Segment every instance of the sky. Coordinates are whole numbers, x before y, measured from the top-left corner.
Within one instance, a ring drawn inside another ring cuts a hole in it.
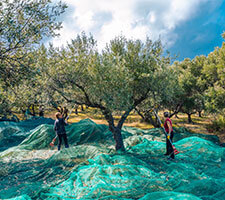
[[[67,10],[61,17],[63,27],[59,32],[61,36],[51,40],[54,46],[60,46],[65,45],[83,31],[87,34],[91,33],[97,41],[99,50],[103,49],[109,41],[119,35],[123,35],[130,39],[140,39],[144,42],[147,36],[154,41],[160,38],[163,44],[165,50],[168,50],[172,56],[177,56],[176,60],[182,60],[187,57],[192,59],[196,56],[201,55],[208,55],[217,46],[221,47],[224,40],[221,35],[225,29],[225,0],[63,0],[68,6]]]

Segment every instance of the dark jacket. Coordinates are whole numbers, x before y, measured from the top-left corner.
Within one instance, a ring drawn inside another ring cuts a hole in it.
[[[67,125],[64,119],[62,118],[58,118],[60,119],[56,119],[54,125],[54,129],[56,132],[56,134],[66,134],[65,125]]]

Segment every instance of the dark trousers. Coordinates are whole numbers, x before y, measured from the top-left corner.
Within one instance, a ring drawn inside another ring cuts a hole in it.
[[[65,148],[68,148],[69,147],[67,138],[67,134],[58,134],[59,141],[58,146],[58,150],[60,150],[62,142],[62,140],[64,140]]]
[[[173,142],[173,136],[174,136],[173,132],[171,132],[170,137],[170,142],[167,138],[166,141],[166,154],[170,156],[170,157],[174,159],[175,158],[173,146],[172,146],[171,142]]]

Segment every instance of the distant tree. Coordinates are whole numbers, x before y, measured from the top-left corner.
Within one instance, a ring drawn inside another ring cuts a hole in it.
[[[0,75],[0,86],[2,90],[1,94],[10,106],[6,108],[11,110],[15,107],[19,106],[23,103],[30,100],[29,97],[34,96],[34,88],[37,71],[35,67],[36,61],[34,47],[39,44],[42,39],[48,37],[57,35],[55,31],[61,28],[61,23],[57,19],[60,14],[63,13],[66,7],[64,3],[53,3],[49,0],[36,0],[32,1],[14,0],[11,1],[7,0],[2,0],[0,3]],[[5,106],[1,103],[0,107],[6,112]]]
[[[152,112],[154,108],[157,113],[158,110],[166,108],[167,109],[172,110],[174,105],[175,107],[177,102],[175,99],[178,99],[178,97],[180,89],[178,84],[178,80],[177,78],[178,76],[174,69],[169,66],[170,61],[167,57],[168,64],[165,68],[166,73],[162,74],[161,77],[156,80],[155,79],[155,84],[154,86],[155,88],[151,95],[147,99],[137,106],[137,108],[135,109],[145,122],[147,122],[151,124],[155,127],[159,127],[160,125],[157,120],[153,112]],[[174,116],[174,113],[170,114]]]
[[[116,150],[125,150],[121,133],[121,129],[124,122],[130,113],[135,108],[155,91],[157,80],[165,73],[164,66],[165,64],[162,55],[162,47],[160,41],[152,42],[148,37],[145,43],[138,40],[128,40],[124,37],[117,37],[111,41],[101,53],[98,53],[96,43],[92,36],[88,37],[83,33],[70,43],[66,49],[50,49],[49,55],[55,55],[50,58],[48,63],[40,63],[43,73],[47,76],[49,88],[61,95],[67,102],[100,109],[108,123],[116,143]],[[120,113],[120,118],[116,125],[114,113]]]
[[[6,99],[6,95],[3,89],[3,88],[0,87],[0,118],[1,118],[3,117],[5,113],[9,113],[9,112],[11,109],[10,103],[9,102],[7,98]]]
[[[204,85],[204,81],[201,80],[202,71],[206,58],[203,56],[199,57],[195,57],[193,60],[187,59],[181,62],[175,64],[178,72],[178,81],[179,93],[178,95],[174,97],[174,102],[172,105],[175,103],[177,109],[178,107],[181,112],[188,114],[188,123],[192,123],[191,115],[197,112],[200,113],[204,109],[205,103],[204,90],[205,92],[206,88]]]
[[[0,59],[0,70],[1,76],[0,81],[6,82],[9,85],[13,83],[15,84],[26,76],[29,76],[33,69],[30,66],[30,60],[28,55],[32,46],[39,43],[44,37],[56,36],[55,31],[61,28],[61,22],[57,21],[57,17],[65,10],[66,6],[60,2],[58,4],[54,4],[49,0],[36,0],[32,1],[14,0],[11,1],[7,0],[2,0],[0,3]]]
[[[212,52],[208,55],[207,60],[202,71],[203,76],[208,89],[207,90],[205,94],[206,96],[206,106],[209,112],[214,113],[224,113],[225,105],[225,100],[224,102],[225,96],[225,48],[225,44],[224,41],[221,48],[217,48]]]

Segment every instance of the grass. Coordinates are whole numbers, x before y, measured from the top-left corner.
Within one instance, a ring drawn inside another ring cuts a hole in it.
[[[220,139],[220,143],[225,143],[225,134],[223,133],[219,133],[212,131],[209,132],[206,127],[206,125],[212,123],[211,120],[211,116],[208,116],[204,115],[200,118],[197,114],[192,115],[192,119],[193,123],[188,123],[188,119],[186,114],[180,113],[179,113],[177,119],[174,115],[171,119],[173,123],[173,126],[178,127],[183,127],[187,128],[190,132],[197,133],[199,133],[211,135],[217,135]],[[88,108],[87,110],[85,107],[84,111],[81,111],[81,109],[78,109],[78,114],[72,113],[70,116],[69,123],[72,123],[80,121],[80,120],[88,118],[98,124],[104,124],[108,125],[108,123],[105,119],[103,115],[97,110],[92,108]],[[126,120],[124,124],[124,126],[129,126],[144,129],[149,129],[154,127],[150,124],[145,122],[144,123],[141,117],[136,113],[131,113]],[[47,117],[54,118],[55,111],[51,111],[46,115],[44,116]],[[159,116],[163,122],[164,120],[163,115],[160,111]],[[115,122],[118,122],[120,116],[115,115]]]

